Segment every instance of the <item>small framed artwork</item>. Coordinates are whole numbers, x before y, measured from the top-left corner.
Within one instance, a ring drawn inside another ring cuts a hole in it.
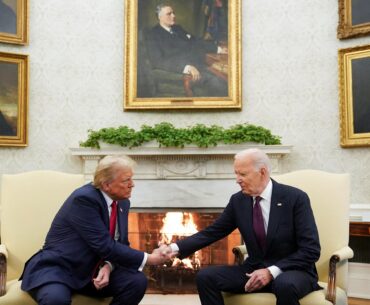
[[[361,36],[370,34],[370,1],[366,0],[339,0],[339,22],[337,31],[337,35],[339,39],[344,39],[353,37],[357,36]]]
[[[222,109],[241,110],[241,0],[173,0],[169,3],[156,0],[127,0],[125,7],[125,56],[124,79],[124,110],[200,109]]]
[[[370,146],[370,57],[370,45],[361,46],[339,50],[339,60],[340,104],[340,143],[342,147]]]
[[[0,0],[0,42],[16,44],[28,44],[28,0]]]
[[[26,55],[15,54],[0,52],[0,146],[27,146],[27,119],[28,97],[28,56]]]

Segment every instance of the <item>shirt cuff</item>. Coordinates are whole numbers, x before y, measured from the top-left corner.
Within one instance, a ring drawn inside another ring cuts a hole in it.
[[[176,243],[172,243],[171,245],[170,243],[170,247],[172,251],[174,254],[178,254],[179,250],[179,248],[177,244]]]
[[[110,268],[111,273],[114,269],[114,266],[112,265],[113,264],[108,261],[104,261],[104,263],[108,265]]]
[[[148,253],[144,252],[144,257],[142,262],[138,270],[141,272],[146,264],[148,257]]]
[[[190,74],[190,65],[186,65],[183,71],[183,74]]]
[[[274,265],[272,266],[271,266],[267,268],[270,272],[274,279],[276,279],[276,277],[282,273],[282,270],[276,266]]]

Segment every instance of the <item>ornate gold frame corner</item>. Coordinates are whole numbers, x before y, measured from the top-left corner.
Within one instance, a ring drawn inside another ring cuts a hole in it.
[[[16,22],[17,24],[17,33],[15,34],[3,32],[0,32],[0,42],[15,44],[27,45],[29,41],[29,0],[16,0],[17,4]]]
[[[17,98],[17,120],[16,124],[17,126],[15,135],[0,135],[0,146],[15,146],[22,147],[27,146],[27,133],[28,111],[28,80],[29,70],[28,55],[14,54],[10,53],[0,52],[0,62],[13,63],[18,65]]]
[[[370,146],[370,119],[369,122],[369,132],[362,132],[360,133],[355,131],[354,105],[356,101],[353,90],[354,82],[358,85],[363,81],[368,84],[370,81],[370,74],[366,80],[354,80],[353,78],[352,61],[358,59],[370,59],[370,45],[363,46],[360,46],[338,50],[339,81],[339,96],[340,104],[339,102],[340,114],[340,144],[343,148],[354,147]],[[368,111],[370,114],[370,103]],[[370,99],[370,96],[366,98]]]
[[[368,21],[360,24],[353,25],[352,20],[352,0],[338,0],[338,7],[339,21],[337,29],[337,37],[340,39],[345,39],[354,37],[359,36],[364,36],[370,34],[370,16]],[[369,4],[364,4],[367,5]]]
[[[228,0],[228,48],[229,52],[228,57],[228,97],[141,97],[137,97],[138,49],[138,0],[127,0],[125,3],[125,51],[124,84],[124,100],[123,105],[124,111],[139,110],[171,110],[186,109],[191,110],[218,109],[241,110],[242,106],[242,96],[241,79],[242,75],[241,66],[242,59],[241,42],[241,0]]]

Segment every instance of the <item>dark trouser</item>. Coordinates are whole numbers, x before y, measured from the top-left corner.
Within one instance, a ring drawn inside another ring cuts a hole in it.
[[[246,272],[251,272],[254,270],[248,270],[243,266],[215,266],[200,270],[197,275],[197,286],[201,303],[203,305],[224,305],[224,303],[221,291],[236,293],[245,293],[244,288],[247,281]],[[317,286],[311,277],[304,272],[300,271],[286,271],[281,274],[268,285],[258,292],[270,292],[274,293],[277,299],[277,305],[299,305],[299,300],[310,292],[315,290]]]
[[[219,78],[210,72],[204,69],[200,71],[201,76],[200,80],[193,83],[192,87],[194,96],[201,97],[228,97],[228,83],[224,80]]]
[[[94,297],[114,297],[110,305],[137,305],[143,297],[147,286],[147,279],[143,273],[133,270],[121,268],[117,268],[110,274],[110,281],[108,286],[100,290],[96,290],[92,283],[79,290],[74,290],[62,283],[49,283],[36,288],[29,292],[31,295],[39,305],[71,305],[71,297],[73,293],[79,293]]]

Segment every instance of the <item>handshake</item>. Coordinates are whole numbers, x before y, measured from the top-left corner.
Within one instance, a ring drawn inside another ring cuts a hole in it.
[[[161,244],[158,248],[154,249],[152,253],[148,255],[147,264],[150,265],[158,265],[170,260],[176,256],[177,252],[172,251],[172,249],[169,245]]]

